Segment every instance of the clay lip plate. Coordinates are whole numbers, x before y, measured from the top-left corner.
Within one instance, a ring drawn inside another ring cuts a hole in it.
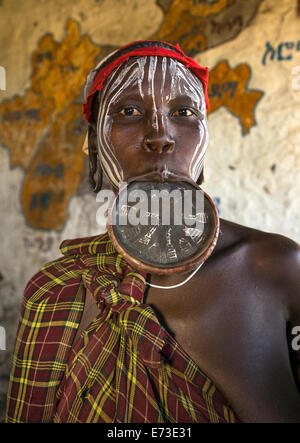
[[[121,188],[119,192],[117,191],[115,197],[112,201],[109,208],[107,226],[108,234],[115,248],[124,258],[131,267],[135,269],[151,273],[163,275],[181,272],[187,272],[192,270],[205,261],[206,261],[213,251],[216,245],[219,233],[220,226],[218,213],[215,205],[210,196],[195,183],[186,182],[178,182],[178,185],[182,186],[188,189],[194,188],[199,190],[203,193],[205,200],[205,206],[207,206],[213,220],[209,224],[209,229],[206,235],[206,241],[201,245],[190,256],[168,263],[161,263],[157,260],[153,259],[151,254],[151,260],[147,260],[146,256],[149,250],[147,245],[143,246],[139,245],[140,252],[134,246],[134,242],[128,241],[118,225],[113,225],[112,222],[114,211],[118,210],[118,204],[123,192],[126,188],[128,193],[130,187],[137,186],[141,189],[147,187],[147,183],[158,186],[163,184],[156,182],[142,182],[132,181]],[[161,247],[165,242],[165,232],[162,232],[163,235],[159,241]],[[127,225],[127,233],[136,228],[135,226]],[[143,228],[149,231],[151,228],[151,224]],[[172,230],[176,229],[174,225]],[[145,234],[140,237],[145,237]]]

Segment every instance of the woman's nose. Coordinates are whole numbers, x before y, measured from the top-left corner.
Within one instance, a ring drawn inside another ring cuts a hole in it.
[[[172,153],[175,147],[175,142],[172,140],[166,135],[154,135],[152,136],[148,136],[144,138],[143,145],[144,149],[148,152],[155,152],[160,154],[165,153]]]

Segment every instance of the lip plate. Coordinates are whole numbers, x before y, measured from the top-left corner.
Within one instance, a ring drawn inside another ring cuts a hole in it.
[[[220,223],[218,213],[215,205],[211,197],[200,188],[201,187],[191,180],[179,180],[182,181],[187,181],[197,188],[201,190],[212,208],[215,220],[214,230],[211,241],[207,248],[198,255],[186,260],[185,262],[170,268],[164,268],[147,264],[133,257],[125,248],[121,246],[115,234],[112,223],[112,214],[114,206],[117,201],[119,192],[123,191],[132,181],[149,181],[150,173],[145,175],[133,178],[130,182],[124,184],[116,194],[115,198],[111,203],[109,208],[107,224],[107,230],[114,247],[124,258],[133,269],[136,269],[150,273],[165,275],[180,272],[186,272],[194,270],[197,266],[206,261],[213,251],[217,243],[220,227]],[[148,177],[144,180],[136,180],[138,179]],[[169,180],[172,181],[179,181],[177,180]]]

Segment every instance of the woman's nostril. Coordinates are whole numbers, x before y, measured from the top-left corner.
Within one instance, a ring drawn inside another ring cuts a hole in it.
[[[174,147],[174,143],[170,143],[172,142],[165,144],[163,147],[163,152],[172,152]]]
[[[144,142],[144,146],[147,151],[162,153],[167,153],[172,152],[174,147],[174,143],[172,142],[163,143],[162,141],[155,141],[151,142]]]

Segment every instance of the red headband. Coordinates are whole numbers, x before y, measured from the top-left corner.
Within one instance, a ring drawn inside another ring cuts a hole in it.
[[[170,47],[170,50],[159,46],[151,46],[129,49],[128,52],[122,54],[111,62],[106,64],[105,63],[103,68],[100,66],[98,71],[95,76],[94,81],[83,105],[83,113],[86,121],[90,121],[92,110],[93,97],[96,91],[100,91],[103,87],[104,82],[108,75],[116,68],[131,57],[142,56],[160,56],[169,57],[177,60],[184,64],[186,68],[190,69],[198,78],[202,82],[203,86],[206,105],[207,110],[209,107],[209,103],[207,90],[208,80],[208,68],[200,66],[195,60],[185,55],[178,45],[174,46],[168,43],[165,44],[175,49],[173,51]],[[130,47],[136,44],[142,43],[147,41],[138,41],[122,47],[117,51],[123,50],[127,47]]]

